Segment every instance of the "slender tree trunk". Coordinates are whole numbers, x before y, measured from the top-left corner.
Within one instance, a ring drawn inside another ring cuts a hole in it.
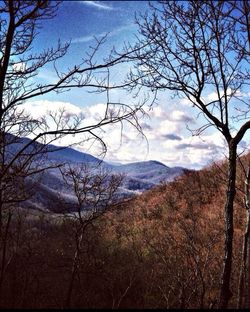
[[[9,231],[12,215],[9,211],[8,216],[8,218],[7,218],[5,230],[3,236],[1,243],[2,243],[1,250],[1,260],[0,279],[0,302],[1,304],[2,297],[3,281],[4,281],[6,266],[7,248],[9,240],[8,242],[8,239]]]
[[[227,309],[229,301],[232,296],[232,293],[230,289],[230,283],[232,264],[233,242],[233,208],[235,195],[236,191],[235,187],[236,181],[236,167],[237,151],[237,147],[232,140],[229,144],[229,151],[228,174],[227,199],[226,200],[224,216],[225,216],[225,232],[224,259],[222,275],[221,279],[220,296],[219,309]]]
[[[241,267],[239,283],[238,296],[238,308],[250,308],[250,295],[249,297],[250,291],[250,195],[249,191],[250,183],[250,165],[248,168],[248,172],[245,183],[245,190],[244,203],[246,210],[246,225],[245,232],[243,237],[242,252]]]
[[[66,297],[65,303],[64,305],[66,309],[72,308],[71,307],[71,303],[72,293],[74,285],[74,283],[78,268],[80,254],[81,246],[83,239],[83,232],[84,230],[82,228],[81,232],[80,237],[77,237],[76,248],[72,265],[71,271],[71,275],[69,284]]]
[[[247,212],[247,221],[246,238],[247,236],[246,243],[247,254],[246,265],[246,293],[245,291],[246,296],[244,308],[249,309],[250,307],[250,218],[249,209]]]

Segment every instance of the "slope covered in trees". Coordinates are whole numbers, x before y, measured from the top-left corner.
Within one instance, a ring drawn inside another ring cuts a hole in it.
[[[224,202],[226,169],[226,163],[212,165],[202,171],[187,171],[173,182],[160,186],[124,203],[108,208],[107,212],[95,220],[85,224],[82,238],[79,243],[79,220],[73,216],[43,215],[37,211],[35,216],[20,210],[12,216],[11,228],[6,238],[5,262],[4,273],[1,282],[1,308],[61,308],[65,307],[80,308],[200,308],[217,307],[218,303],[221,266],[223,258],[223,213],[221,208]],[[238,164],[237,191],[235,217],[235,247],[232,284],[235,291],[229,307],[236,307],[240,267],[240,254],[244,224],[243,188],[244,180],[243,166],[248,163],[250,156],[245,156]],[[73,270],[75,278],[72,280]],[[8,219],[9,215],[4,216]]]

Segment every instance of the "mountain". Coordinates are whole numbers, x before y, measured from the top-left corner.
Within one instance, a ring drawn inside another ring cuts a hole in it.
[[[6,134],[6,142],[7,140],[6,149],[6,154],[10,157],[20,151],[24,146],[29,145],[25,150],[24,154],[39,153],[45,153],[47,161],[60,162],[58,163],[66,162],[70,162],[99,163],[103,161],[91,155],[86,153],[82,153],[72,148],[66,147],[62,147],[56,146],[52,144],[47,145],[37,142],[32,142],[31,144],[31,139],[24,137],[25,138],[20,138],[10,134]]]
[[[44,150],[46,156],[43,160],[42,165],[48,167],[52,164],[68,164],[72,167],[78,168],[83,165],[88,166],[93,174],[101,170],[116,174],[120,174],[124,176],[123,183],[119,188],[117,194],[117,199],[124,199],[139,194],[156,186],[163,182],[167,182],[172,181],[175,177],[179,176],[184,172],[184,168],[180,167],[175,167],[171,168],[160,162],[154,160],[131,163],[127,164],[113,163],[108,163],[89,154],[78,151],[72,148],[67,147],[63,148],[52,145],[45,146],[40,143],[32,143],[29,148],[29,152],[36,150]],[[52,168],[26,180],[27,188],[31,190],[32,197],[23,204],[27,207],[56,212],[64,212],[74,210],[76,203],[76,199],[74,195],[73,190],[70,186],[66,184],[62,177],[60,170],[57,168]],[[20,138],[17,143],[11,145],[11,154],[13,154],[23,146],[31,141],[26,138]]]
[[[129,191],[137,194],[156,186],[162,182],[166,182],[171,181],[176,177],[182,174],[184,169],[180,167],[171,168],[167,166],[160,162],[151,160],[152,161],[145,161],[126,164],[113,167],[113,171],[115,172],[124,174],[125,176],[123,187],[127,192]]]
[[[142,180],[149,183],[154,184],[158,184],[161,182],[169,181],[171,180],[182,173],[183,169],[183,168],[179,167],[175,167],[171,168],[158,161],[152,160],[148,161],[146,161],[131,163],[123,165],[118,166],[114,168],[115,171],[119,171],[125,173],[128,177],[132,177],[136,179]]]

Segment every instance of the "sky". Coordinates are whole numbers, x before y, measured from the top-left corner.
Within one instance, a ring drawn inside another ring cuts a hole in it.
[[[223,159],[226,154],[225,142],[219,132],[211,128],[200,136],[193,136],[189,128],[194,129],[199,128],[203,121],[199,116],[199,112],[192,107],[185,99],[173,98],[171,92],[166,91],[159,94],[157,102],[151,107],[145,105],[144,109],[149,115],[139,121],[147,139],[143,138],[133,127],[125,125],[122,133],[119,125],[106,127],[99,132],[107,146],[106,161],[124,163],[140,161],[155,160],[159,161],[170,167],[177,166],[182,166],[187,168],[198,169],[208,165],[213,161]],[[100,50],[96,61],[100,61],[107,56],[114,45],[117,50],[121,50],[125,42],[135,42],[137,29],[135,22],[135,12],[145,12],[148,8],[148,1],[63,1],[59,8],[56,17],[47,21],[39,31],[35,44],[35,49],[39,50],[55,45],[60,37],[61,42],[71,42],[68,54],[57,64],[64,70],[82,60],[95,42],[94,37],[100,38],[108,32],[107,42]],[[105,110],[106,95],[102,94],[88,93],[84,90],[77,89],[61,94],[54,94],[46,95],[38,99],[27,102],[25,106],[30,113],[36,116],[42,115],[48,110],[57,110],[63,107],[70,112],[78,114],[83,113],[87,124],[98,120]],[[40,71],[36,78],[46,82],[55,80],[55,74],[52,67],[47,67]],[[113,100],[128,103],[135,100],[123,91],[116,90],[111,93]],[[75,145],[76,149],[98,156],[100,152],[98,145]],[[129,69],[125,64],[115,71],[112,77],[118,79],[125,75]],[[58,144],[70,144],[72,138],[68,138]],[[245,146],[244,140],[241,147]],[[207,95],[211,98],[212,94]]]

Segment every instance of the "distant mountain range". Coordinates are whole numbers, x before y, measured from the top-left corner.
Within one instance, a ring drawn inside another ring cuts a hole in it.
[[[111,173],[124,175],[123,184],[118,188],[117,197],[120,199],[128,198],[144,191],[148,190],[161,183],[171,181],[176,177],[181,175],[185,169],[181,167],[175,167],[171,168],[160,162],[154,160],[123,164],[108,163],[93,156],[67,147],[62,149],[53,145],[49,145],[45,148],[48,152],[44,165],[48,164],[48,166],[52,163],[57,164],[66,163],[73,167],[78,167],[82,165],[88,165],[94,173],[100,168]],[[62,177],[60,170],[57,168],[49,169],[35,177],[28,178],[28,184],[32,182],[33,196],[23,204],[26,207],[47,211],[62,212],[67,210],[73,210],[76,203],[76,199],[71,188],[66,184]],[[18,149],[30,140],[26,138],[18,140]],[[44,147],[39,143],[35,143],[41,148]],[[32,150],[32,146],[29,148]]]

